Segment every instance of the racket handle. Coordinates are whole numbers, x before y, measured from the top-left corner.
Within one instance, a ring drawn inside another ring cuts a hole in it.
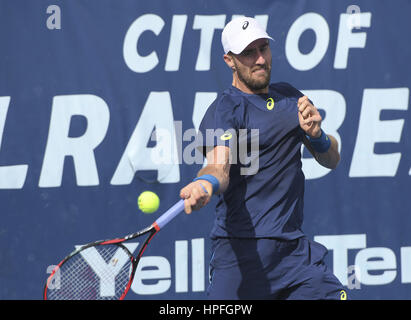
[[[182,199],[179,201],[169,209],[157,219],[154,223],[155,225],[156,223],[160,230],[162,228],[180,213],[184,210],[184,200]]]

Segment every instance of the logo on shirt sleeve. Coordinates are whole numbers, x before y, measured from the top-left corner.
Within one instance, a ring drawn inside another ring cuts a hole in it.
[[[232,138],[232,133],[228,131],[227,131],[222,135],[221,135],[220,139],[224,141],[228,140]]]
[[[266,100],[267,102],[266,106],[268,110],[272,110],[274,107],[274,99],[270,97],[271,98],[269,98]]]

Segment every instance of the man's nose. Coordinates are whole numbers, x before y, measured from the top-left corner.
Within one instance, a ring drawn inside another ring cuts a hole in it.
[[[262,65],[266,63],[266,61],[264,57],[262,52],[259,50],[257,50],[257,59],[255,63],[259,65]]]

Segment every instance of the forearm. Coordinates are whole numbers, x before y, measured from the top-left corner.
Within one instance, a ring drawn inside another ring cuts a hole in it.
[[[214,192],[217,193],[222,193],[227,189],[229,182],[229,168],[226,167],[230,164],[223,164],[219,165],[208,165],[203,168],[198,172],[197,177],[208,174],[212,175],[218,179],[219,183],[219,190]]]
[[[335,169],[337,166],[340,160],[340,155],[338,149],[338,143],[336,139],[332,136],[331,135],[327,135],[331,142],[330,148],[325,152],[321,153],[314,151],[314,156],[318,163],[327,168],[331,169]]]
[[[309,101],[308,97],[304,96],[299,98],[297,105],[298,105],[298,115],[300,126],[303,130],[305,134],[303,137],[304,144],[317,161],[321,165],[330,169],[335,169],[340,161],[340,157],[337,140],[332,135],[326,135],[324,131],[321,128],[321,124],[322,118],[316,107]]]
[[[225,146],[217,146],[212,149],[208,150],[206,157],[207,161],[207,165],[198,172],[197,177],[208,174],[213,176],[217,179],[219,183],[218,190],[213,190],[213,194],[223,193],[227,189],[229,182],[230,160],[230,149]]]
[[[180,190],[180,197],[185,200],[185,209],[186,213],[190,213],[194,210],[198,210],[209,202],[213,194],[223,193],[227,189],[229,182],[229,173],[230,167],[229,158],[230,152],[228,147],[222,146],[215,147],[207,153],[207,165],[198,172],[196,179]],[[208,177],[200,178],[205,175],[212,175]]]

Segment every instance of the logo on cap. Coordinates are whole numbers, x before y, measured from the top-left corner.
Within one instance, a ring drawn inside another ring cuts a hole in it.
[[[242,27],[243,31],[244,30],[249,26],[249,22],[247,21],[245,21]]]

